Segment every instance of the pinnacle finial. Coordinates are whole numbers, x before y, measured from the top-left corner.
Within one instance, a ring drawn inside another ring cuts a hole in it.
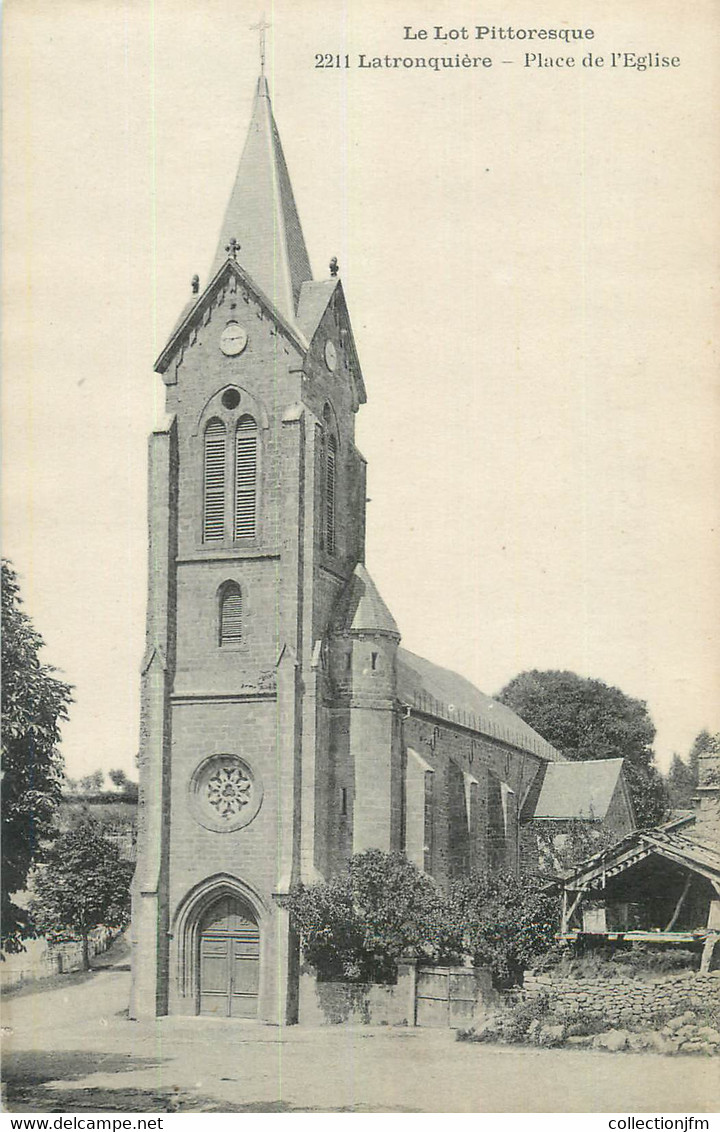
[[[329,264],[330,271],[331,277],[335,278],[338,274],[339,268],[337,257],[333,256]]]
[[[197,295],[199,291],[199,277],[197,274],[193,274],[191,281],[192,293]]]
[[[237,259],[237,253],[240,249],[240,245],[236,238],[232,237],[226,246],[225,249],[228,254],[228,257],[236,261]]]
[[[265,33],[272,25],[265,20],[264,13],[260,20],[255,24],[250,26],[250,30],[258,31],[259,35],[260,65],[260,71],[262,77],[265,73],[265,54],[266,44]]]

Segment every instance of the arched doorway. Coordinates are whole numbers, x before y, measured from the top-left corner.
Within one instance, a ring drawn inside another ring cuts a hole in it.
[[[258,924],[252,912],[244,902],[232,895],[224,895],[208,909],[201,919],[199,937],[199,1014],[219,1017],[256,1018],[260,975],[260,938]]]

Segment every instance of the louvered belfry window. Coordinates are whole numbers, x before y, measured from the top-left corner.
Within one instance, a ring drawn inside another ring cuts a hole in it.
[[[224,424],[219,419],[213,419],[207,425],[204,438],[204,500],[203,523],[203,543],[222,541],[224,537],[225,475],[226,432]]]
[[[327,441],[326,460],[325,505],[325,548],[329,554],[335,554],[335,504],[336,482],[336,442],[334,437],[330,436]]]
[[[256,422],[250,415],[241,416],[237,424],[235,448],[235,494],[234,539],[247,539],[256,537],[257,477],[257,455],[258,439]]]
[[[240,587],[234,583],[228,583],[222,591],[220,607],[220,646],[240,643],[242,639],[242,595]]]

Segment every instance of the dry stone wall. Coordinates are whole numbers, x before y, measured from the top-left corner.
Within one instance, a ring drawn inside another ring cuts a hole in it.
[[[704,1007],[712,1001],[720,1006],[720,971],[704,975],[687,972],[644,980],[618,975],[605,979],[586,979],[559,978],[549,973],[525,976],[524,989],[526,995],[549,994],[553,1010],[581,1011],[585,1014],[607,1023],[608,1027],[646,1024],[652,1027],[659,1015],[680,1014],[683,1010]]]

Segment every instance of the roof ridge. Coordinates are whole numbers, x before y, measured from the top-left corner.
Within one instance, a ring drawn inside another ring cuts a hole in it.
[[[499,740],[519,749],[528,751],[549,762],[562,761],[562,756],[554,747],[510,708],[483,692],[467,677],[450,669],[432,662],[409,650],[400,648],[398,654],[398,697],[411,707],[449,723]]]

